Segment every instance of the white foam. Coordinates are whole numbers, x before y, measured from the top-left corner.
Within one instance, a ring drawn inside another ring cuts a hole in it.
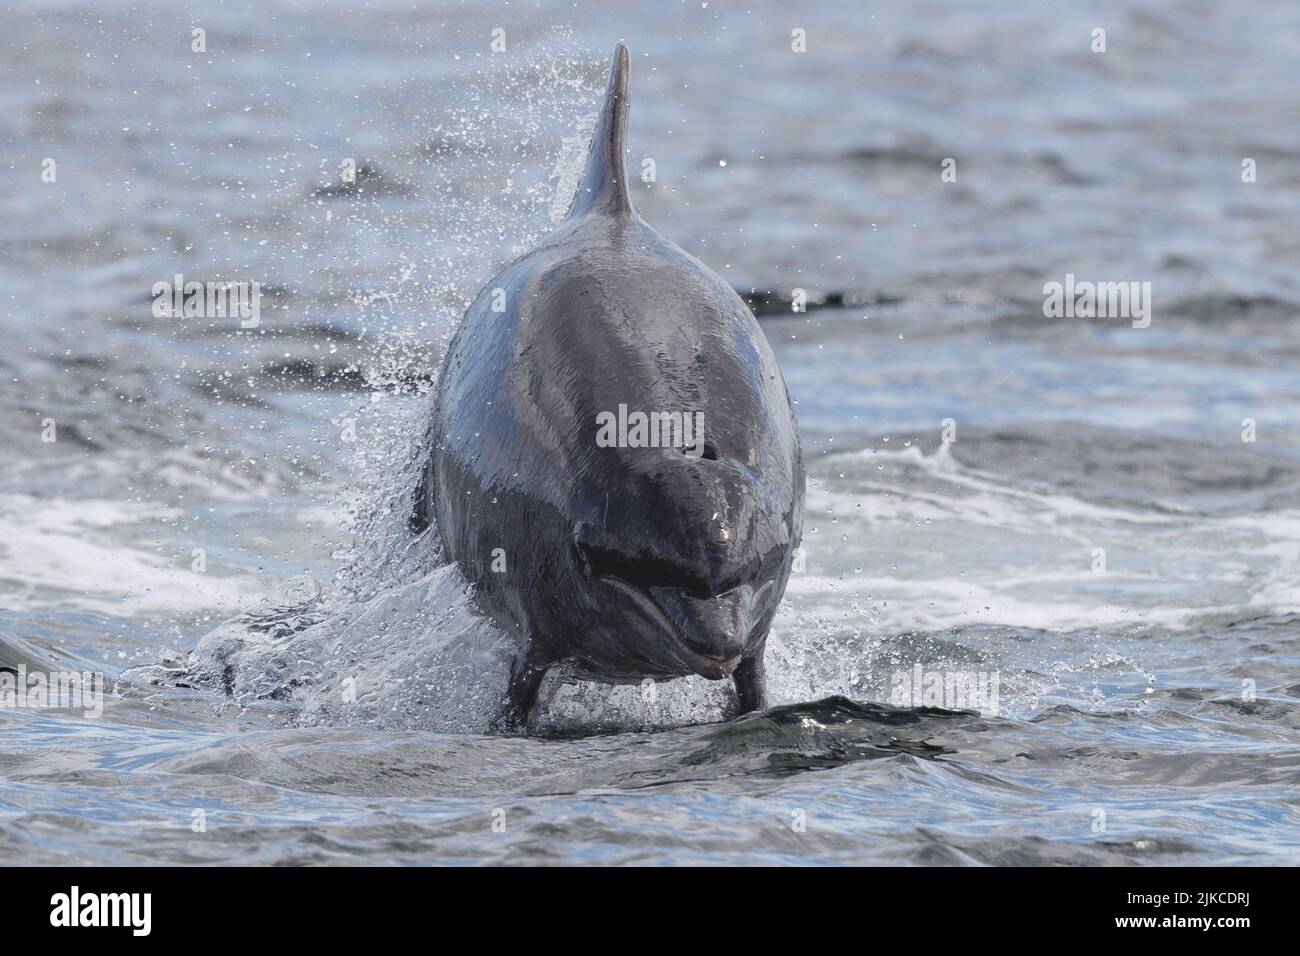
[[[803,610],[832,615],[851,598],[870,605],[882,629],[935,629],[978,623],[1061,630],[1158,626],[1177,629],[1194,627],[1208,613],[1241,613],[1247,609],[1289,614],[1300,606],[1300,583],[1293,571],[1300,559],[1300,521],[1295,512],[1228,518],[1171,510],[1097,505],[1063,492],[1020,486],[955,461],[945,444],[928,456],[915,446],[897,451],[867,450],[832,455],[815,462],[809,489],[804,543],[809,573],[792,575],[787,593]],[[861,463],[882,466],[862,475]]]
[[[184,612],[205,609],[231,614],[250,604],[264,588],[252,575],[193,572],[189,550],[170,553],[154,538],[143,537],[178,517],[177,511],[157,506],[106,500],[43,499],[21,494],[0,495],[0,597],[8,609],[21,610],[44,608],[73,609],[123,616],[161,611]]]

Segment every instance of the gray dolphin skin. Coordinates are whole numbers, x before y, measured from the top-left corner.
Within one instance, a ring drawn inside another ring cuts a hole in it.
[[[432,452],[416,495],[412,526],[419,533],[434,524],[445,552],[474,584],[477,605],[518,638],[519,648],[494,729],[509,733],[523,729],[548,667],[571,661],[578,676],[612,683],[699,674],[708,679],[734,678],[741,713],[766,707],[763,651],[802,533],[805,476],[797,429],[787,388],[762,330],[735,291],[699,261],[659,235],[632,208],[625,168],[629,56],[619,42],[582,180],[566,220],[536,247],[487,283],[467,312],[444,359],[431,428]]]

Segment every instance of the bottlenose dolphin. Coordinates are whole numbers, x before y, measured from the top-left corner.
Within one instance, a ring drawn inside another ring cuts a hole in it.
[[[741,713],[767,706],[763,659],[766,640],[801,539],[805,478],[798,433],[786,386],[763,332],[737,293],[706,266],[658,234],[633,211],[625,168],[629,56],[619,42],[582,180],[563,224],[486,284],[467,312],[444,358],[431,427],[432,450],[417,492],[412,524],[417,533],[434,524],[448,559],[456,561],[475,587],[475,601],[520,642],[495,727],[509,731],[524,726],[548,667],[569,660],[583,677],[615,683],[698,674],[710,679],[733,677]]]

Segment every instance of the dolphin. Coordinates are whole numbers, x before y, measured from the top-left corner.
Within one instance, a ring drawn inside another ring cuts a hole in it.
[[[728,283],[645,223],[632,206],[626,171],[629,55],[622,41],[617,46],[583,176],[566,219],[555,231],[489,281],[467,311],[446,353],[435,393],[428,458],[416,494],[411,526],[418,534],[435,527],[446,558],[456,562],[473,585],[476,604],[518,639],[518,648],[493,729],[503,732],[523,731],[547,670],[568,661],[582,678],[622,683],[698,674],[712,680],[733,678],[740,713],[767,707],[763,651],[802,536],[805,476],[797,426],[785,381],[755,317]]]

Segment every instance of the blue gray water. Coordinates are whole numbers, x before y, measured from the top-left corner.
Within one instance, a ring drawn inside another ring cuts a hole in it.
[[[0,195],[0,664],[104,672],[113,687],[101,713],[25,708],[0,711],[0,860],[26,863],[404,862],[1176,864],[1300,863],[1300,48],[1300,8],[1276,1],[1239,9],[1211,2],[883,3],[484,4],[126,3],[46,0],[7,10],[0,48]],[[484,735],[511,643],[476,614],[464,581],[401,527],[432,377],[462,308],[491,274],[547,230],[567,202],[614,40],[633,51],[631,149],[643,216],[755,300],[797,405],[810,470],[804,570],[794,575],[769,648],[774,709],[731,721],[728,689],[692,679],[643,690],[549,679],[533,738]],[[153,316],[150,289],[180,273],[188,279],[262,282],[261,322]],[[1043,316],[1043,285],[1079,280],[1151,282],[1151,323]],[[983,712],[892,705],[900,681],[917,674],[997,679]],[[819,309],[790,311],[795,288]]]

